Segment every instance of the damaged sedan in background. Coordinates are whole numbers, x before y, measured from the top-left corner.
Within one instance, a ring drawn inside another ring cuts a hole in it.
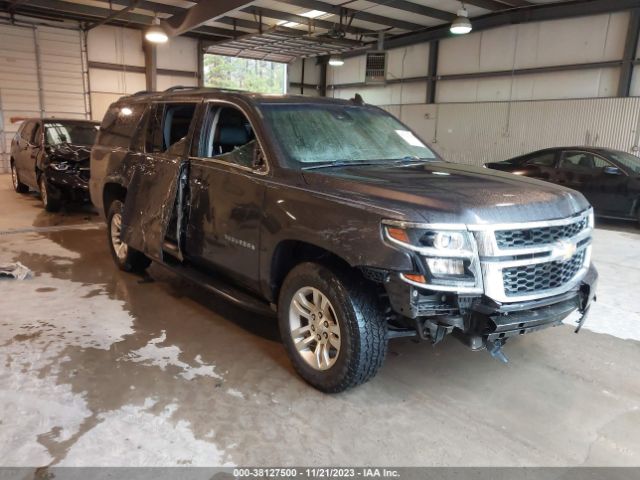
[[[12,142],[10,163],[13,185],[16,192],[26,193],[33,189],[39,192],[45,209],[51,212],[59,210],[63,201],[85,202],[89,200],[88,183],[90,173],[89,162],[90,151],[96,137],[99,124],[91,121],[70,119],[52,119],[27,119],[23,121]]]

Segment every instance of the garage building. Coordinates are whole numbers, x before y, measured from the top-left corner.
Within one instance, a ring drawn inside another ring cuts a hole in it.
[[[203,87],[246,88],[229,70],[245,58],[257,76],[270,76],[268,93],[363,100],[396,116],[447,161],[479,167],[551,147],[607,148],[637,156],[640,145],[640,0],[258,0],[254,1],[0,0],[0,265],[24,264],[32,273],[26,280],[0,278],[0,466],[41,467],[72,466],[529,466],[533,467],[636,466],[640,463],[640,324],[638,227],[631,221],[597,218],[593,241],[593,260],[600,272],[597,299],[580,334],[574,336],[575,316],[561,326],[517,338],[509,344],[507,365],[452,340],[432,348],[405,338],[392,341],[385,365],[375,379],[358,388],[332,397],[310,388],[293,373],[280,342],[276,322],[235,307],[155,265],[141,278],[115,270],[109,255],[103,217],[90,205],[65,205],[58,214],[42,210],[37,192],[19,196],[11,188],[11,144],[25,118],[102,119],[111,104],[126,95]],[[151,28],[162,30],[169,40],[158,45],[144,38]],[[459,23],[472,29],[466,34],[453,34],[450,27]],[[640,196],[630,206],[640,223]]]

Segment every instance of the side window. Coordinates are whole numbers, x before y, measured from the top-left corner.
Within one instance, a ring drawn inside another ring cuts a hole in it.
[[[140,104],[133,104],[131,105],[115,105],[109,108],[105,116],[101,125],[97,141],[98,144],[125,148],[130,148],[131,141],[144,109],[144,105]]]
[[[41,127],[39,123],[36,123],[35,126],[31,140],[31,143],[35,145],[40,145],[41,143],[40,139],[41,133]]]
[[[21,132],[21,136],[23,140],[27,142],[31,142],[33,133],[34,125],[35,127],[35,122],[31,121],[29,122],[25,122],[25,123],[22,128]]]
[[[606,167],[613,167],[614,165],[610,163],[610,162],[599,156],[594,156],[594,164],[596,169],[602,169]]]
[[[256,138],[248,118],[239,110],[233,107],[221,107],[211,106],[208,111],[203,131],[199,157],[214,158],[248,168],[254,168],[254,156],[256,145]]]
[[[147,153],[160,153],[168,151],[172,153],[180,154],[184,153],[185,142],[196,110],[197,103],[168,103],[166,104],[156,104],[151,106],[148,119],[145,143],[145,149]]]
[[[525,165],[543,166],[548,167],[553,167],[555,160],[555,153],[551,152],[548,152],[541,155],[534,156],[525,162]]]
[[[567,151],[563,153],[560,163],[560,167],[563,168],[578,169],[583,170],[590,169],[595,167],[594,157],[592,154],[585,152]]]

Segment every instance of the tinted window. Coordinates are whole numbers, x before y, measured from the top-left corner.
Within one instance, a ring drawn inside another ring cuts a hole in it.
[[[143,112],[145,106],[140,104],[127,105],[118,105],[110,107],[106,114],[100,127],[99,135],[97,140],[99,144],[117,147],[129,148],[131,141]]]
[[[145,147],[146,151],[150,153],[155,153],[164,152],[170,150],[178,154],[184,153],[184,146],[183,141],[185,141],[195,114],[196,104],[192,103],[181,104],[175,103],[157,104],[151,107],[147,124]]]
[[[230,107],[220,107],[212,106],[208,111],[202,135],[201,147],[199,157],[215,158],[246,167],[252,167],[256,140],[252,127],[248,119],[240,110]]]
[[[40,145],[40,140],[41,128],[39,123],[36,123],[35,126],[31,140],[31,143],[35,145]]]
[[[384,162],[411,159],[435,159],[436,155],[409,130],[391,115],[381,109],[351,105],[296,104],[265,104],[261,108],[276,140],[284,152],[290,164],[300,166],[330,162]]]
[[[23,125],[21,132],[21,136],[25,141],[30,142],[31,142],[33,133],[34,125],[35,127],[36,123],[31,121],[29,122],[25,122]]]
[[[563,153],[560,163],[560,168],[568,168],[580,170],[599,170],[606,166],[610,166],[611,164],[599,156],[586,152],[567,151]]]
[[[97,125],[85,122],[52,122],[50,123],[45,123],[45,141],[47,145],[56,145],[64,143],[68,143],[78,145],[92,145],[94,144],[98,129]]]
[[[538,166],[553,167],[555,160],[555,153],[551,152],[548,152],[543,154],[534,156],[529,159],[525,162],[525,165],[533,165]]]
[[[612,159],[620,163],[625,167],[634,172],[640,174],[640,158],[632,154],[620,151],[614,151],[609,154]]]

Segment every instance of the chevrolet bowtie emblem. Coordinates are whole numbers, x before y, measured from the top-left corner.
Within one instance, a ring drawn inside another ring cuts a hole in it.
[[[555,257],[563,261],[567,261],[571,259],[575,254],[577,249],[577,245],[575,243],[566,241],[560,241],[555,244],[553,252]]]

